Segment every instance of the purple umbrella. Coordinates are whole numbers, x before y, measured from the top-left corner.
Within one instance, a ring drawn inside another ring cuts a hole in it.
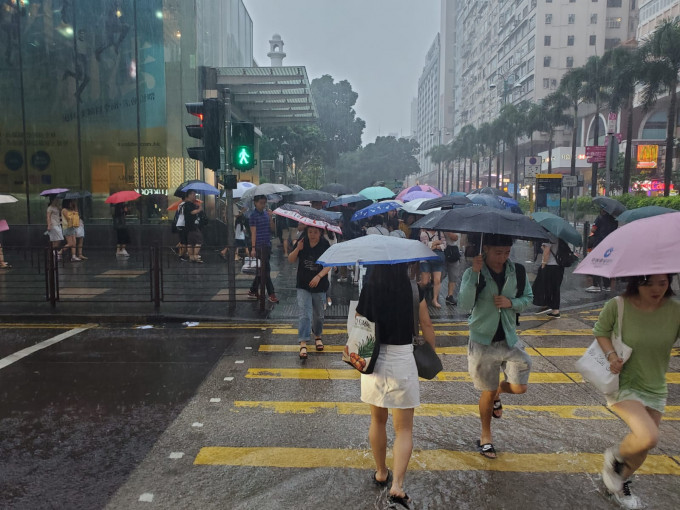
[[[40,193],[40,196],[57,195],[57,194],[62,193],[69,191],[69,189],[63,188],[55,188],[53,189],[44,190],[44,191]]]
[[[420,191],[416,190],[403,195],[401,199],[404,203],[413,200],[423,198],[428,199],[437,198],[441,196],[431,192],[424,191]]]

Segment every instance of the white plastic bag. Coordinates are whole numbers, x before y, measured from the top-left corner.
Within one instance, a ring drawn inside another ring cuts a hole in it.
[[[259,266],[260,260],[255,257],[245,257],[243,266],[242,267],[241,272],[245,274],[255,274]]]
[[[619,387],[619,375],[610,373],[610,365],[596,339],[586,351],[582,357],[575,364],[577,370],[583,377],[587,381],[597,388],[601,392],[605,394],[610,394],[616,392]],[[613,331],[611,337],[613,347],[619,357],[626,362],[632,353],[632,348],[624,344],[621,338],[623,309],[624,305],[623,298],[619,296],[615,298],[617,303],[617,320],[618,326],[617,330]]]
[[[379,345],[376,335],[375,324],[362,315],[357,315],[353,317],[353,324],[348,333],[348,338],[345,346],[343,352],[342,360],[364,374],[372,374],[377,357],[379,353]]]

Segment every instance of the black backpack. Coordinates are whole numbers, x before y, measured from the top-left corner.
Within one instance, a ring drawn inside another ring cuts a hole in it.
[[[564,268],[568,268],[580,260],[578,258],[569,247],[567,243],[559,238],[558,243],[557,253],[552,253],[558,265]]]
[[[524,289],[526,285],[526,271],[525,267],[521,264],[515,263],[516,276],[517,282],[516,298],[521,297],[524,293]],[[486,280],[480,271],[479,276],[479,281],[476,288],[475,299],[475,304],[479,295],[486,285]],[[519,313],[516,313],[516,324],[519,325],[520,323],[519,319],[520,315]]]

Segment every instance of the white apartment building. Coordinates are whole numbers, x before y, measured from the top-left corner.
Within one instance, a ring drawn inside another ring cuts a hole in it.
[[[457,63],[458,96],[455,121],[457,130],[465,124],[479,125],[496,118],[503,104],[511,102],[516,103],[525,100],[537,102],[556,89],[563,75],[571,68],[583,65],[590,56],[603,54],[605,50],[633,38],[637,27],[635,0],[468,0],[458,4],[456,30],[458,44]]]
[[[637,29],[637,40],[643,42],[647,37],[663,20],[680,16],[680,0],[639,0],[639,23]]]
[[[440,29],[440,51],[439,98],[440,109],[439,124],[442,134],[442,144],[448,144],[455,135],[454,127],[455,125],[456,75],[457,32],[456,27],[458,5],[466,0],[441,0]]]
[[[418,82],[417,112],[414,136],[420,147],[420,152],[418,158],[422,174],[427,174],[435,169],[429,158],[425,155],[432,147],[439,144],[440,122],[440,97],[439,93],[440,73],[440,40],[438,33],[426,55],[426,62]]]

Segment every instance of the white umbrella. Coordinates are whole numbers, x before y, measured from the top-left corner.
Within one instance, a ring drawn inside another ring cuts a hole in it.
[[[363,265],[404,263],[425,260],[434,260],[439,258],[435,253],[419,241],[390,236],[370,235],[339,243],[332,246],[318,259],[316,263],[326,266],[342,266],[353,265],[358,262]]]
[[[259,195],[269,195],[289,192],[294,191],[289,187],[283,184],[271,183],[265,183],[248,189],[243,193],[242,198],[248,198],[253,197]]]
[[[424,202],[431,199],[425,198],[419,198],[408,202],[402,207],[402,211],[404,211],[410,214],[422,215],[426,215],[434,211],[441,210],[441,207],[434,208],[425,210],[418,210],[418,207]]]
[[[241,198],[248,189],[256,187],[257,186],[253,183],[249,182],[239,182],[237,183],[237,187],[233,192],[233,197],[236,198]]]
[[[17,198],[10,194],[0,194],[0,204],[14,203],[19,201]]]

